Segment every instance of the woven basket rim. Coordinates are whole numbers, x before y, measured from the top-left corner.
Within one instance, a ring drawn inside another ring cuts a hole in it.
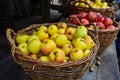
[[[34,63],[36,63],[40,65],[52,67],[56,68],[60,68],[67,67],[75,65],[79,65],[86,62],[90,60],[94,57],[95,57],[96,53],[97,55],[97,51],[98,49],[100,44],[99,43],[98,39],[95,40],[96,45],[95,46],[91,51],[90,55],[88,55],[88,56],[81,59],[82,60],[72,61],[62,63],[58,64],[60,63],[48,62],[46,62],[40,61],[36,59],[33,59],[32,57],[22,54],[20,50],[19,50],[15,44],[15,40],[14,43],[10,43],[13,44],[14,44],[14,46],[12,45],[13,48],[16,48],[14,49],[20,52],[17,52],[15,51],[17,54],[27,59],[31,59],[29,60],[32,61]],[[15,35],[23,33],[25,31],[30,29],[31,27],[31,29],[36,28],[39,26],[44,25],[57,24],[55,23],[44,23],[42,24],[35,24],[31,25],[28,27],[24,29],[19,30],[17,33],[14,32]],[[72,23],[67,23],[67,25],[70,25],[74,27],[78,25],[70,24]],[[7,36],[9,35],[8,33]],[[17,63],[19,63],[18,61]]]

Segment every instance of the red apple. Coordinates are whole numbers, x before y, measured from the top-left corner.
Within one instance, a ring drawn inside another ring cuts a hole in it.
[[[76,24],[77,26],[79,19],[77,18],[71,18],[73,17],[69,18],[69,22],[73,24]]]
[[[87,14],[86,12],[80,12],[82,13],[78,14],[78,19],[80,20],[84,18],[86,18]]]
[[[104,18],[104,20],[102,21],[105,26],[108,26],[113,24],[113,23],[112,19],[108,18]]]
[[[109,27],[108,25],[106,29],[111,30],[111,29],[115,29],[116,27],[113,25],[109,25]]]
[[[96,13],[92,11],[90,11],[89,13],[88,11],[87,19],[90,21],[95,21],[97,17]]]
[[[80,21],[81,25],[85,25],[89,24],[89,21],[86,19],[81,19]]]
[[[98,29],[102,30],[100,29],[105,29],[105,25],[101,22],[97,22],[96,25],[98,28]]]
[[[104,18],[100,13],[96,13],[97,15],[96,22],[102,22]]]

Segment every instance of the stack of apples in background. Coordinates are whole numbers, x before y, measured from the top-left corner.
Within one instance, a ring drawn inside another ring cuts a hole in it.
[[[38,60],[45,62],[52,62],[61,63],[70,61],[79,60],[87,56],[91,53],[91,49],[93,49],[95,45],[95,43],[90,35],[88,35],[88,31],[86,27],[84,26],[78,26],[77,28],[70,26],[66,25],[68,24],[64,22],[59,22],[59,23],[47,25],[48,26],[42,25],[39,27],[38,27],[36,31],[32,31],[32,34],[17,34],[16,38],[15,39],[17,46],[23,54],[31,57]]]
[[[97,26],[99,30],[108,30],[115,29],[116,28],[113,23],[113,20],[112,19],[108,17],[104,17],[101,13],[92,11],[88,11],[90,12],[82,12],[78,14],[74,14],[70,15],[68,21],[73,24],[80,25],[84,25],[84,26],[88,24],[92,24],[91,23],[96,25]],[[92,26],[87,27],[90,29],[94,29],[94,27]]]
[[[96,9],[106,9],[106,8],[110,8],[110,7],[106,1],[102,2],[101,0],[81,0],[81,1],[78,1],[76,0],[76,2],[74,3],[74,6],[77,6],[77,7],[85,7],[85,8],[89,8],[91,6],[92,8],[96,8]],[[86,2],[85,4],[84,2]],[[88,4],[90,4],[88,5]],[[91,5],[89,6],[89,5]],[[83,2],[82,2],[83,1]],[[87,4],[86,4],[87,3]]]

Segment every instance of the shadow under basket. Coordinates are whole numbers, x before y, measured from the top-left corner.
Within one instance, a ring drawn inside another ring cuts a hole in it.
[[[112,30],[106,30],[108,29],[104,30],[98,30],[98,37],[100,44],[98,51],[99,55],[100,54],[106,50],[110,45],[112,42],[116,37],[120,29],[120,26],[118,22],[114,21],[113,24],[114,26],[115,24],[116,28]],[[94,30],[89,30],[92,31],[94,32]]]
[[[36,29],[42,25],[48,26],[52,24],[56,24],[55,25],[58,23],[46,23],[42,24],[35,24],[31,25],[28,27],[24,29],[20,30],[16,33],[16,32],[13,31],[15,30],[9,29],[8,28],[6,34],[9,41],[11,45],[11,50],[13,58],[16,62],[17,63],[25,70],[26,74],[27,74],[34,80],[76,80],[81,78],[81,77],[86,71],[93,63],[93,59],[94,59],[97,53],[97,51],[99,47],[99,42],[97,36],[99,35],[91,31],[88,31],[89,35],[94,39],[96,45],[95,46],[91,51],[89,55],[85,57],[80,60],[76,61],[71,61],[62,63],[58,64],[60,63],[47,62],[43,62],[36,59],[33,59],[32,57],[22,54],[22,52],[18,49],[16,44],[15,42],[15,38],[17,34],[23,34],[21,33],[31,34],[32,32],[33,31],[38,30]],[[71,24],[67,23],[68,28],[69,26],[78,27],[75,25]]]

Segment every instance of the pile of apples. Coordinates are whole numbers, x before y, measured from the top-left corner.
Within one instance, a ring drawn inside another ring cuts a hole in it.
[[[110,8],[110,6],[108,4],[105,0],[104,2],[101,2],[101,0],[93,0],[91,1],[91,0],[81,0],[81,1],[77,1],[75,2],[75,6],[77,6],[77,7],[85,7],[85,8],[89,8],[89,5],[91,6],[92,8],[96,8],[96,9],[106,9],[106,8]],[[85,4],[84,2],[86,2]],[[86,3],[88,3],[87,5]],[[84,1],[84,2],[81,2]],[[89,4],[89,5],[88,5]]]
[[[78,14],[74,14],[70,15],[68,21],[73,24],[80,25],[84,25],[84,26],[91,23],[97,26],[99,30],[109,30],[114,29],[117,27],[113,24],[113,20],[112,19],[108,17],[104,17],[101,13],[92,11],[88,11],[90,12],[82,12]],[[94,27],[92,26],[87,27],[90,29],[94,29]]]
[[[22,54],[30,56],[35,59],[37,59],[41,61],[52,62],[61,63],[70,61],[79,60],[89,55],[91,51],[91,49],[93,49],[95,45],[95,43],[90,35],[88,35],[88,31],[86,27],[84,26],[78,26],[77,28],[70,26],[69,26],[64,22],[60,22],[56,24],[51,24],[47,26],[43,25],[36,29],[38,30],[34,31],[30,34],[18,34],[15,38],[16,44],[18,48],[19,48],[22,53]]]

